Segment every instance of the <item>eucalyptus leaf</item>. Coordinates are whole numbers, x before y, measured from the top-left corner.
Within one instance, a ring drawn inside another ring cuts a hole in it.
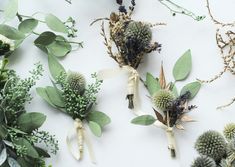
[[[60,108],[64,108],[65,106],[62,96],[62,92],[51,86],[47,86],[46,88],[46,92],[49,98],[53,105],[54,105]]]
[[[111,122],[111,120],[105,113],[97,111],[92,111],[88,114],[87,119],[88,121],[97,122],[95,123],[100,124],[98,125],[102,128]]]
[[[46,88],[39,87],[37,88],[36,89],[37,94],[41,97],[49,104],[54,107],[56,107],[51,101],[49,97],[48,96],[46,89]]]
[[[0,155],[0,166],[6,161],[7,157],[7,152],[5,147],[1,152]]]
[[[8,157],[7,160],[10,167],[21,167],[19,163],[14,159],[10,157]]]
[[[38,153],[40,157],[49,158],[50,158],[50,155],[47,153],[48,152],[43,149],[39,147],[34,147]]]
[[[48,52],[57,57],[62,57],[66,56],[70,51],[71,53],[72,48],[71,44],[62,36],[57,36],[54,42],[47,46]]]
[[[6,128],[4,128],[6,127],[0,124],[0,139],[3,139],[7,136],[8,132]]]
[[[25,139],[23,138],[19,138],[13,142],[15,143],[14,144],[22,146],[26,148],[26,155],[33,158],[39,158],[39,155],[35,148]]]
[[[65,69],[64,68],[53,55],[49,54],[48,57],[48,63],[50,72],[52,77],[56,80],[59,75],[61,75],[61,73],[66,73]]]
[[[45,18],[46,23],[48,27],[52,30],[57,32],[66,33],[68,32],[67,28],[61,20],[57,17],[52,14],[47,14]]]
[[[1,34],[10,39],[15,40],[20,40],[25,38],[25,35],[23,33],[16,29],[12,27],[5,24],[0,24],[0,34]]]
[[[153,77],[153,75],[149,73],[147,73],[146,78],[146,82],[147,88],[150,94],[151,95],[152,95],[156,92],[161,89],[160,85],[157,79]]]
[[[172,90],[171,90],[175,97],[178,97],[179,93],[178,95],[178,91],[176,86],[173,82],[172,84]]]
[[[54,42],[56,38],[56,34],[52,33],[54,32],[47,31],[42,33],[41,33],[38,38],[34,41],[34,44],[37,46],[41,46],[45,47]]]
[[[186,79],[190,72],[191,72],[192,64],[191,51],[189,50],[187,50],[177,61],[175,65],[174,64],[173,73],[174,78],[176,81],[180,81]]]
[[[32,113],[25,113],[20,115],[17,121],[17,123],[20,129],[21,130],[25,132],[31,132],[36,129],[37,129],[42,126],[42,125],[45,121],[46,120],[46,116],[44,114],[35,112],[30,112]]]
[[[139,116],[135,118],[131,121],[131,123],[141,125],[146,125],[144,126],[151,125],[157,120],[152,116],[150,115],[141,115],[143,116]]]
[[[195,97],[199,91],[201,87],[201,83],[196,81],[197,82],[193,82],[188,84],[183,87],[180,94],[182,95],[183,94],[187,92],[188,91],[191,93],[190,97],[191,99]]]
[[[25,34],[30,33],[36,28],[38,24],[38,20],[31,18],[32,19],[27,19],[21,22],[18,27],[18,30]]]
[[[89,121],[89,127],[93,134],[98,137],[101,137],[102,133],[102,130],[99,124],[95,122],[91,121]]]
[[[8,21],[13,19],[16,15],[18,11],[18,0],[9,0],[9,1],[4,10],[4,13],[3,13],[5,21]]]

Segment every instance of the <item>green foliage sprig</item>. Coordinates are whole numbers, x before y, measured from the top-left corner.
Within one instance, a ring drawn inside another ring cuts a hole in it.
[[[42,126],[46,119],[46,115],[36,112],[32,112],[28,113],[25,108],[26,103],[29,103],[32,99],[29,91],[36,83],[36,82],[42,74],[43,69],[41,64],[36,64],[36,68],[30,72],[31,76],[25,79],[19,78],[13,70],[9,70],[5,68],[6,61],[2,61],[2,70],[0,74],[1,78],[1,82],[3,86],[0,87],[0,166],[5,167],[14,167],[12,166],[21,167],[45,167],[44,157],[45,158],[51,157],[50,156],[47,151],[39,146],[44,143],[48,148],[51,148],[50,153],[56,154],[58,147],[58,143],[56,139],[51,135],[47,132],[38,129]]]
[[[226,125],[224,129],[224,136],[219,132],[211,130],[209,131],[204,132],[203,134],[199,136],[195,143],[195,148],[200,155],[200,157],[196,158],[193,162],[191,166],[192,167],[231,167],[235,166],[235,124],[233,123],[229,123],[231,124]]]
[[[96,74],[91,75],[95,80],[95,82],[86,86],[85,79],[80,73],[70,71],[66,72],[62,65],[56,60],[54,56],[49,55],[48,60],[50,72],[54,79],[53,84],[53,86],[48,86],[44,88],[41,87],[37,88],[37,93],[49,104],[53,107],[58,109],[66,113],[71,116],[74,120],[78,118],[79,119],[84,122],[85,121],[88,123],[91,130],[96,136],[100,137],[102,133],[104,126],[110,123],[110,118],[105,114],[99,111],[96,111],[94,108],[96,104],[96,97],[98,92],[99,92],[102,81],[97,78]]]
[[[149,92],[153,105],[153,109],[155,113],[156,118],[151,115],[142,115],[135,118],[132,121],[133,124],[144,125],[151,125],[157,122],[162,124],[167,132],[172,132],[171,136],[173,137],[173,128],[176,127],[177,129],[184,130],[184,128],[182,125],[183,122],[190,122],[195,121],[186,114],[189,110],[190,111],[197,106],[190,105],[189,107],[188,102],[194,98],[199,91],[201,86],[200,82],[192,82],[185,85],[181,90],[179,95],[176,87],[176,83],[184,80],[188,77],[190,73],[192,68],[191,52],[192,51],[188,50],[178,59],[174,66],[173,70],[173,74],[175,81],[167,84],[163,68],[162,66],[159,78],[155,78],[151,73],[147,73],[146,77],[146,81],[143,81],[145,85]],[[171,151],[173,158],[175,155],[175,149],[170,142],[169,147]]]
[[[5,42],[0,38],[0,56],[8,56],[16,49],[22,44],[22,42],[32,35],[36,35],[37,36],[34,41],[34,45],[40,49],[48,54],[52,54],[57,57],[64,57],[74,49],[82,46],[82,42],[70,41],[70,38],[75,38],[77,30],[75,27],[75,21],[71,16],[65,21],[61,21],[59,18],[52,14],[45,14],[38,12],[35,13],[31,16],[23,15],[18,12],[18,0],[10,0],[6,6],[4,10],[0,10],[0,12],[3,12],[4,19],[4,23],[0,24],[0,34],[2,35],[14,44],[14,48],[8,49],[4,52],[1,51],[1,42]],[[19,22],[17,29],[5,23],[14,19],[17,18]],[[37,32],[36,29],[40,24],[45,24],[50,29],[43,32]],[[36,17],[43,14],[44,20],[41,20]],[[11,46],[13,45],[8,45]]]

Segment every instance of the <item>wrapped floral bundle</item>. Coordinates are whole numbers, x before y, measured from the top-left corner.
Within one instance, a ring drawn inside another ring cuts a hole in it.
[[[140,64],[143,60],[143,59],[147,54],[157,50],[157,51],[161,51],[161,45],[156,42],[152,42],[152,32],[151,28],[157,25],[166,25],[162,23],[156,24],[152,24],[140,21],[136,21],[131,18],[135,5],[136,5],[134,0],[132,0],[131,3],[132,5],[129,7],[129,11],[126,10],[124,6],[121,6],[118,13],[111,13],[110,18],[103,18],[95,20],[91,25],[97,21],[102,20],[109,20],[109,37],[107,37],[104,27],[104,21],[102,24],[102,32],[101,34],[104,38],[104,43],[108,49],[108,53],[118,64],[120,68],[113,70],[102,70],[98,75],[101,79],[114,76],[124,71],[124,72],[128,73],[129,77],[128,82],[128,89],[127,98],[129,102],[128,108],[133,109],[137,105],[136,100],[136,92],[138,88],[139,76],[137,69]],[[113,52],[113,46],[114,44],[118,52],[116,53]]]
[[[191,58],[191,53],[189,49],[188,51],[184,53],[182,57],[179,58],[175,65],[173,69],[173,74],[175,81],[173,82],[167,83],[165,77],[164,71],[162,66],[159,78],[155,78],[149,73],[147,74],[145,82],[143,81],[150,94],[150,98],[153,104],[153,108],[155,115],[155,117],[151,115],[147,115],[144,113],[137,113],[139,116],[132,120],[132,123],[135,124],[148,126],[149,125],[154,125],[164,130],[166,133],[168,141],[168,147],[171,153],[171,156],[174,157],[176,156],[176,145],[174,136],[174,132],[175,128],[180,130],[184,130],[182,123],[185,122],[191,122],[196,121],[186,114],[197,106],[187,104],[196,96],[196,95],[200,89],[201,85],[199,82],[194,82],[186,84],[181,90],[179,95],[175,84],[179,81],[185,80],[188,76],[191,70],[192,65]]]
[[[216,131],[212,130],[204,132],[203,134],[199,136],[195,143],[195,147],[196,151],[200,154],[200,156],[194,160],[191,166],[192,167],[234,167],[235,165],[235,123],[231,123],[226,125],[223,132],[224,136],[220,133]]]
[[[212,20],[217,27],[216,34],[216,39],[217,47],[219,48],[220,54],[223,60],[224,67],[222,71],[209,80],[198,80],[202,83],[210,83],[222,77],[222,76],[225,72],[229,72],[233,75],[235,75],[235,32],[234,28],[235,26],[235,22],[231,23],[223,23],[214,18],[211,11],[210,7],[209,0],[206,0],[207,4],[207,8],[210,16]],[[229,106],[235,102],[235,98],[233,98],[228,104],[220,106],[218,109],[221,109]]]
[[[97,97],[96,97],[101,85],[102,81],[97,79],[96,73],[91,76],[95,79],[95,83],[87,85],[85,77],[81,73],[69,71],[67,73],[61,64],[60,64],[54,56],[49,55],[48,60],[50,72],[54,80],[52,83],[53,86],[48,86],[44,88],[41,87],[37,88],[37,93],[49,104],[53,107],[69,115],[74,121],[74,127],[73,131],[70,131],[67,137],[67,143],[69,150],[74,157],[78,160],[82,159],[84,147],[83,149],[84,142],[87,144],[90,157],[93,163],[95,163],[95,159],[93,154],[92,147],[85,129],[84,123],[85,124],[87,123],[91,131],[95,136],[100,137],[105,126],[111,122],[110,118],[104,113],[96,110],[95,108]],[[74,147],[72,147],[73,139],[76,138],[76,143],[78,147],[74,152]]]
[[[3,61],[1,70],[0,74],[1,78],[0,97],[1,104],[0,107],[0,167],[46,167],[44,159],[50,157],[48,151],[56,155],[58,148],[58,143],[53,136],[48,133],[49,132],[38,130],[42,126],[46,119],[46,115],[36,112],[27,112],[25,108],[26,103],[30,102],[32,98],[29,92],[31,87],[35,85],[35,81],[38,80],[41,75],[43,70],[41,64],[36,64],[36,69],[30,72],[31,73],[31,77],[24,79],[20,79],[15,73],[15,71],[11,70],[5,69],[6,61]]]

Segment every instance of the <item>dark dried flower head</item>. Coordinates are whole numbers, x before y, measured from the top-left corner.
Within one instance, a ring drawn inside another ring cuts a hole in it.
[[[0,56],[4,56],[5,55],[11,51],[15,50],[14,49],[14,45],[13,41],[0,34]]]
[[[196,158],[191,166],[192,167],[216,167],[216,163],[215,162],[212,158],[205,156],[201,156],[197,158]]]
[[[69,72],[67,76],[67,81],[70,87],[75,93],[79,94],[83,93],[85,89],[86,83],[85,77],[81,74],[77,72]]]
[[[224,138],[219,132],[215,131],[208,131],[204,133],[197,139],[197,140],[195,144],[195,148],[198,152],[200,155],[204,155],[212,158],[216,161],[220,161],[226,154],[226,142]]]

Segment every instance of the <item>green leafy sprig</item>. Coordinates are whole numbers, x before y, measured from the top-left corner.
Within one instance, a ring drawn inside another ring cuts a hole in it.
[[[70,41],[70,38],[75,38],[77,30],[75,27],[75,21],[71,16],[64,22],[59,19],[59,18],[52,14],[45,14],[38,12],[35,13],[31,16],[23,15],[18,12],[18,0],[10,0],[6,6],[4,10],[0,10],[0,12],[3,12],[4,19],[4,23],[0,24],[0,34],[13,41],[14,43],[14,49],[7,53],[5,56],[8,56],[16,49],[20,46],[25,39],[32,35],[36,35],[37,36],[34,41],[34,45],[43,51],[48,54],[52,54],[57,57],[64,57],[74,49],[79,48],[77,47],[82,47],[82,42]],[[15,28],[5,23],[14,19],[18,17],[19,24],[17,28]],[[36,30],[39,24],[45,24],[50,29],[43,32],[37,32]],[[41,20],[36,17],[43,14],[44,20]],[[4,56],[2,53],[1,56]]]
[[[41,64],[36,64],[36,69],[30,71],[31,76],[25,79],[21,79],[17,76],[13,70],[6,70],[3,62],[2,69],[4,69],[2,74],[1,83],[5,85],[0,87],[0,155],[0,166],[5,167],[45,167],[45,163],[44,158],[49,158],[50,156],[47,151],[39,146],[44,143],[48,148],[51,148],[51,153],[56,154],[58,147],[58,143],[56,139],[51,135],[47,132],[38,129],[42,126],[46,119],[46,115],[36,112],[27,112],[25,108],[26,103],[29,103],[32,99],[32,98],[29,92],[32,87],[36,84],[36,82],[42,74],[43,69]]]
[[[38,95],[42,97],[45,101],[53,107],[60,110],[60,111],[64,112],[70,116],[75,120],[77,118],[84,122],[88,122],[90,130],[95,134],[93,135],[100,137],[102,133],[102,129],[108,124],[110,123],[110,118],[104,113],[95,110],[94,108],[96,104],[96,97],[98,92],[99,92],[102,81],[97,78],[96,74],[91,75],[95,80],[95,82],[86,86],[85,82],[85,78],[80,73],[72,72],[66,72],[62,65],[59,63],[53,55],[49,55],[48,60],[49,67],[51,75],[54,79],[52,82],[53,86],[48,86],[44,88],[40,87],[37,88]]]
[[[176,127],[177,129],[184,130],[182,122],[190,122],[195,121],[186,114],[188,110],[189,112],[197,106],[189,106],[188,102],[196,96],[200,89],[201,85],[199,82],[193,82],[186,84],[181,90],[179,94],[176,85],[177,82],[185,80],[189,75],[191,71],[192,67],[192,63],[191,52],[192,51],[188,50],[179,58],[175,64],[172,72],[174,77],[175,81],[167,84],[163,68],[162,65],[159,78],[155,78],[151,73],[147,73],[146,77],[146,81],[143,81],[149,93],[154,107],[153,107],[156,117],[154,117],[151,115],[142,115],[135,118],[132,120],[132,124],[145,125],[145,126],[154,124],[157,122],[163,125],[164,129],[168,132],[171,132],[173,137],[173,128]],[[169,150],[170,149],[173,157],[175,157],[175,149],[170,142]]]

